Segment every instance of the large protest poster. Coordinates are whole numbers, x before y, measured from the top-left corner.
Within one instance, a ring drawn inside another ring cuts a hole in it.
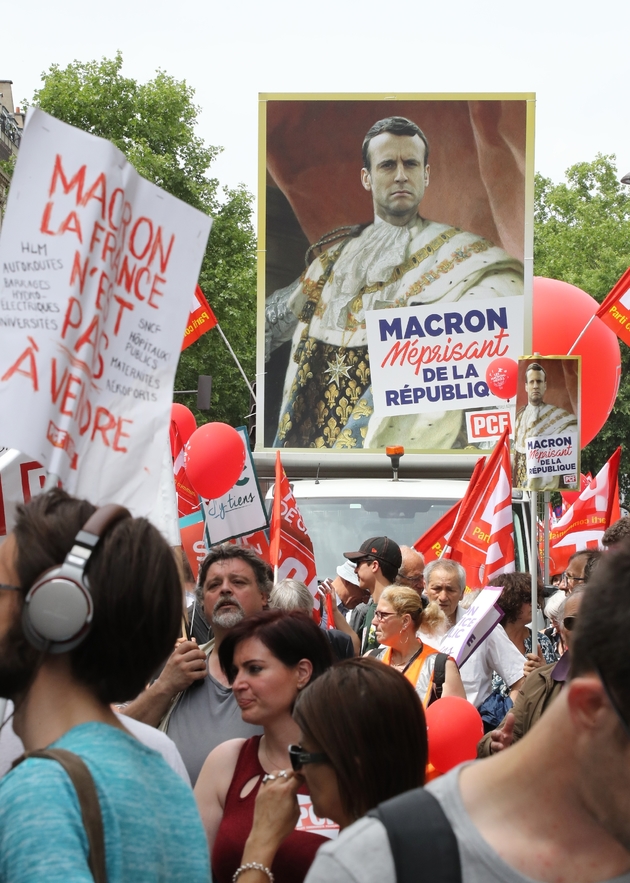
[[[11,187],[0,243],[0,402],[3,418],[0,429],[0,443],[26,453],[59,478],[68,490],[97,503],[112,501],[127,505],[138,515],[150,511],[156,496],[170,416],[173,381],[194,290],[212,220],[140,177],[113,144],[73,128],[36,109],[30,112]]]
[[[258,369],[265,382],[258,387],[257,411],[264,414],[264,433],[258,432],[257,448],[309,449],[314,452],[374,450],[401,443],[408,453],[460,452],[490,447],[506,427],[512,428],[513,406],[494,391],[483,394],[489,360],[475,367],[479,377],[454,377],[450,366],[444,383],[453,383],[454,406],[431,401],[427,394],[403,392],[407,381],[397,383],[400,404],[381,409],[377,388],[395,389],[377,379],[378,369],[368,343],[370,313],[414,311],[425,319],[448,312],[472,313],[476,305],[503,304],[510,323],[510,355],[494,357],[515,359],[530,347],[531,328],[533,173],[533,95],[412,95],[262,95],[260,103],[260,165],[259,310]],[[424,327],[419,344],[444,351],[459,342],[456,326],[438,342]],[[464,416],[474,408],[477,416],[472,436]],[[442,368],[436,355],[426,369]],[[497,352],[504,350],[504,341],[494,341]],[[465,379],[457,400],[456,383]]]
[[[581,356],[527,356],[518,361],[518,386],[514,435],[512,483],[514,487],[535,491],[580,489],[580,382]]]
[[[473,408],[502,408],[505,402],[495,395],[486,380],[487,371],[496,359],[509,358],[515,361],[522,354],[523,338],[523,314],[521,298],[507,298],[502,301],[490,300],[443,305],[367,311],[365,316],[368,346],[371,368],[374,415],[384,419],[421,412],[437,414],[446,411]]]

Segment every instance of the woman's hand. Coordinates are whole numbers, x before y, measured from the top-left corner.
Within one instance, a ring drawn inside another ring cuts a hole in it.
[[[523,669],[525,677],[526,676],[540,667],[545,663],[540,646],[538,654],[528,653],[526,656],[526,660]]]
[[[258,862],[270,867],[277,851],[282,842],[296,826],[300,813],[297,797],[297,792],[303,781],[302,777],[293,772],[285,771],[275,771],[267,780],[262,782],[256,799],[252,829],[246,842],[241,863]]]

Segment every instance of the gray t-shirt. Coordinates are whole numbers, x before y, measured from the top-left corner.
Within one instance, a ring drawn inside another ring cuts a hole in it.
[[[167,729],[167,734],[175,743],[181,755],[194,787],[203,764],[209,753],[220,744],[233,738],[246,738],[263,733],[262,728],[244,722],[231,688],[222,685],[209,674],[203,680],[190,687],[183,693],[171,715]]]
[[[381,822],[372,818],[363,818],[340,833],[339,838],[321,847],[304,883],[396,883],[395,869],[386,831]],[[526,877],[511,868],[483,839],[469,817],[462,802],[458,785],[458,768],[430,783],[427,788],[439,801],[456,834],[459,846],[463,883],[534,883],[533,878]],[[630,874],[624,874],[607,883],[630,883]],[[420,867],[418,879],[423,879]]]

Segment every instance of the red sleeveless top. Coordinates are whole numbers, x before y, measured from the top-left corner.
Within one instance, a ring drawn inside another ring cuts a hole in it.
[[[259,735],[247,740],[242,747],[227,795],[222,819],[212,853],[212,870],[214,883],[231,883],[234,872],[240,866],[245,843],[252,827],[255,801],[261,782],[256,784],[245,798],[240,796],[243,787],[255,776],[263,776],[265,772],[258,759]],[[281,844],[271,867],[277,883],[302,883],[319,848],[328,838],[312,832],[295,829]],[[330,831],[331,825],[322,820],[322,826]],[[298,793],[307,794],[304,785]]]

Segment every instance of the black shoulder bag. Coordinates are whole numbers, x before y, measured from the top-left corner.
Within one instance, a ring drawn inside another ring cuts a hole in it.
[[[381,821],[386,830],[395,866],[397,883],[417,883],[421,879],[429,880],[433,883],[461,883],[462,877],[458,843],[451,826],[438,800],[423,788],[417,788],[382,803],[366,814]]]

